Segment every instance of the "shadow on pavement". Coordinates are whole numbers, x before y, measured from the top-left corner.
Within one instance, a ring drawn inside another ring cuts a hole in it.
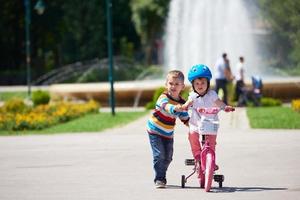
[[[242,192],[256,192],[265,191],[282,190],[288,190],[288,188],[269,187],[229,187],[215,188],[216,187],[212,188],[211,192],[216,193],[225,193]],[[167,188],[165,189],[203,189],[199,187],[194,187],[186,186],[185,188],[181,188],[181,186],[175,185],[167,185]]]
[[[180,187],[182,186],[174,185],[167,185],[167,188],[165,189],[202,189],[199,187],[197,187],[185,186],[185,188]]]
[[[269,187],[225,187],[221,188],[213,188],[212,192],[221,193],[225,193],[242,192],[256,192],[265,191],[282,190],[287,190],[288,188]]]

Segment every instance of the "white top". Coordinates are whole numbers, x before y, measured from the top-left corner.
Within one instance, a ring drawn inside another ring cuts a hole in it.
[[[203,121],[207,116],[205,116],[205,114],[200,113],[195,110],[198,108],[205,108],[214,107],[215,105],[215,103],[214,102],[219,98],[217,94],[214,90],[209,90],[205,96],[196,98],[198,96],[195,92],[191,92],[189,95],[189,100],[193,100],[193,103],[190,110],[189,115],[190,115],[189,126],[190,132],[197,132],[200,134],[201,134],[199,130],[199,123],[201,123],[201,119]],[[218,115],[213,115],[215,116],[208,116],[209,117],[213,117],[213,120],[218,121]]]
[[[220,58],[216,61],[215,68],[215,79],[226,79],[225,75],[224,71],[225,72],[226,65],[224,60],[222,56],[221,58]]]
[[[237,81],[242,80],[244,80],[242,78],[244,74],[244,68],[243,63],[239,62],[238,62],[236,66],[236,72],[235,77]]]

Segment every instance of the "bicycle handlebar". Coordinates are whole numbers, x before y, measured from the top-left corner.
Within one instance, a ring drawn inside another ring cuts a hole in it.
[[[198,110],[196,111],[200,113],[211,114],[216,114],[222,110],[224,110],[226,112],[231,112],[235,111],[235,108],[233,107],[227,107],[223,108],[217,107],[210,107],[208,108],[200,107],[195,110]]]

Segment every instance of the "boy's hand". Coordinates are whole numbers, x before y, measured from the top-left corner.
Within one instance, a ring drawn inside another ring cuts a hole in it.
[[[225,106],[224,111],[227,112],[235,111],[235,108],[231,106]]]
[[[174,109],[176,112],[181,112],[185,109],[183,109],[181,104],[177,104]]]
[[[184,110],[188,110],[188,107],[192,105],[193,101],[191,100],[189,100],[185,102],[186,103],[182,105],[182,109]]]

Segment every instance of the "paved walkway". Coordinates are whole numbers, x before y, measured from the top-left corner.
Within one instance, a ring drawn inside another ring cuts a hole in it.
[[[277,200],[298,199],[300,194],[300,164],[299,157],[300,147],[299,143],[300,135],[300,130],[250,130],[244,109],[239,109],[234,113],[221,113],[221,126],[217,149],[217,162],[220,167],[219,172],[225,175],[224,189],[214,188],[210,194],[198,188],[196,177],[192,177],[184,189],[180,188],[180,179],[182,174],[188,174],[192,168],[184,165],[184,159],[191,156],[187,139],[187,128],[179,124],[176,131],[174,159],[168,171],[168,189],[155,189],[152,181],[153,177],[151,154],[150,148],[145,130],[146,117],[120,128],[107,130],[101,133],[64,134],[44,136],[33,135],[25,136],[0,137],[0,200],[65,200],[104,199],[115,200],[124,199],[137,200],[170,199],[175,200],[190,199],[231,199],[268,199]]]

